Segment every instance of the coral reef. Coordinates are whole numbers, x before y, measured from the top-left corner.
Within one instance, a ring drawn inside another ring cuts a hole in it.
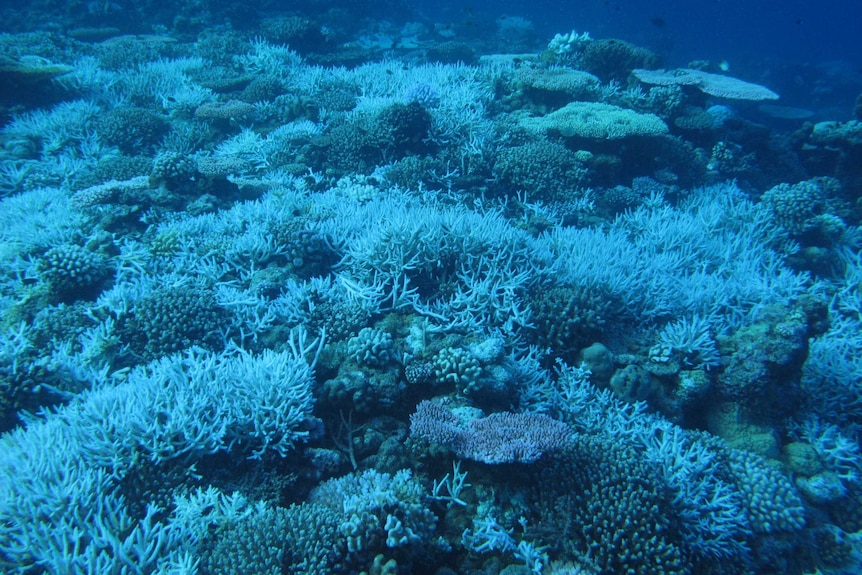
[[[862,297],[862,187],[862,127],[812,99],[810,113],[792,110],[812,73],[764,62],[758,76],[735,62],[744,81],[724,73],[729,63],[694,62],[679,70],[655,70],[669,45],[657,37],[651,48],[574,31],[541,41],[543,23],[466,8],[446,23],[401,1],[267,3],[141,3],[31,3],[32,15],[50,21],[50,31],[0,33],[0,399],[0,570],[4,573],[256,574],[641,573],[692,575],[859,572],[862,519]],[[31,15],[12,5],[0,8],[10,28],[24,29]],[[826,102],[832,85],[811,87]],[[768,106],[778,93],[788,100],[782,109]]]

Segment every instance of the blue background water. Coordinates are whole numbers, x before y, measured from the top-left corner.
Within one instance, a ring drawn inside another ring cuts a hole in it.
[[[588,30],[594,37],[616,37],[665,51],[677,65],[692,59],[727,59],[732,66],[735,60],[768,59],[802,62],[844,61],[857,67],[862,66],[862,42],[859,37],[862,20],[862,2],[827,0],[816,2],[801,0],[780,1],[718,0],[667,0],[648,2],[633,0],[594,0],[586,1],[520,0],[494,1],[487,0],[476,2],[415,2],[425,12],[454,20],[481,19],[482,15],[518,15],[533,21],[539,32],[551,34],[573,28],[579,31]]]
[[[744,0],[664,0],[649,2],[630,0],[597,0],[561,2],[550,0],[483,0],[476,2],[412,2],[410,6],[423,16],[448,23],[461,35],[487,36],[495,34],[497,18],[519,16],[534,24],[537,38],[545,42],[556,34],[570,31],[587,32],[594,38],[618,38],[655,51],[665,67],[683,67],[695,60],[726,64],[728,73],[769,85],[782,96],[782,105],[813,110],[820,118],[849,119],[853,100],[862,88],[862,41],[859,37],[862,20],[862,2],[831,0],[812,2],[802,0],[753,2]]]

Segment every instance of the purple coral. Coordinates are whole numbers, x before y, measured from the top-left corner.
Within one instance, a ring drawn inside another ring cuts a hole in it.
[[[533,463],[546,453],[562,450],[571,444],[573,433],[566,424],[541,414],[503,412],[462,423],[456,415],[439,404],[423,400],[411,418],[411,432],[430,441],[447,445],[460,457],[490,464],[519,462]]]

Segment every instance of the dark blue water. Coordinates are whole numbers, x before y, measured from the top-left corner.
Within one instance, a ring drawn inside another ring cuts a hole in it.
[[[587,32],[594,38],[617,38],[648,48],[661,56],[663,65],[670,67],[685,66],[693,61],[723,62],[729,73],[770,83],[782,96],[786,105],[826,109],[835,117],[846,118],[850,111],[847,105],[862,88],[862,40],[859,33],[862,20],[862,2],[830,0],[820,2],[770,0],[757,2],[742,0],[662,0],[650,2],[631,0],[596,0],[557,2],[550,0],[506,0],[501,2],[413,2],[409,4],[419,14],[451,24],[463,33],[492,34],[500,17],[519,16],[533,22],[538,39],[547,40],[556,34],[570,31]]]
[[[413,3],[417,8],[429,14],[455,20],[510,15],[519,15],[534,22],[538,30],[551,34],[569,29],[586,30],[596,37],[616,37],[663,50],[674,63],[697,59],[759,60],[768,59],[812,63],[834,60],[862,66],[862,45],[859,29],[862,18],[862,3],[837,0],[809,2],[803,0],[750,2],[745,0],[667,0],[648,2],[632,0],[598,0],[558,2],[547,0],[509,0],[501,2],[471,2]]]

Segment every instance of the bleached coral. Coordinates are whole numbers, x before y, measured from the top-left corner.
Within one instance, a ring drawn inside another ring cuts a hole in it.
[[[657,70],[635,69],[632,74],[643,83],[664,86],[693,86],[706,94],[727,99],[748,100],[773,100],[779,98],[778,94],[765,87],[725,75],[709,73],[699,70],[685,68],[673,70]]]
[[[539,133],[555,132],[567,137],[576,137],[590,139],[621,139],[634,136],[654,136],[667,133],[668,127],[657,115],[640,113],[608,104],[596,102],[572,102],[560,109],[539,117],[522,119],[521,124],[525,129]]]
[[[581,49],[583,45],[591,40],[589,33],[585,32],[579,34],[573,30],[568,33],[557,33],[548,44],[548,49],[558,56],[564,57],[574,55]]]

